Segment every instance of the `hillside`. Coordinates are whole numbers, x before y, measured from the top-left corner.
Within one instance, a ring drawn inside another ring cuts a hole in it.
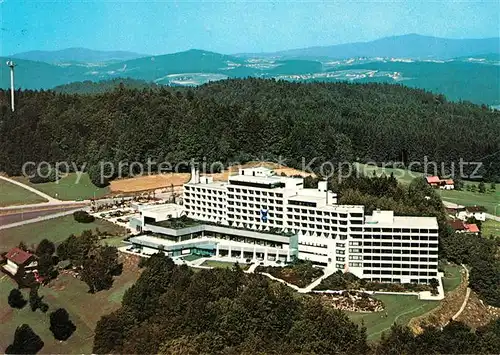
[[[281,157],[286,165],[302,168],[302,157],[306,163],[312,161],[310,168],[318,169],[323,162],[366,161],[387,162],[391,161],[422,162],[426,159],[450,166],[453,162],[482,162],[483,166],[478,173],[492,180],[500,176],[500,162],[494,156],[500,145],[500,112],[465,103],[461,104],[450,103],[442,96],[400,86],[380,84],[315,83],[307,84],[258,79],[235,80],[213,82],[190,90],[177,91],[173,88],[160,87],[149,91],[124,89],[95,95],[72,95],[25,91],[18,92],[16,112],[9,112],[9,92],[0,90],[0,169],[11,174],[19,174],[25,161],[73,161],[87,164],[86,169],[96,173],[93,167],[100,160],[119,162],[123,160],[145,162],[149,159],[175,164],[195,159],[226,163],[264,159],[273,161]],[[466,166],[465,171],[471,173],[475,166]],[[127,176],[128,171],[122,171],[122,176]]]
[[[246,54],[241,55],[246,57],[265,56],[293,58],[317,57],[340,59],[358,57],[377,57],[425,59],[450,59],[455,57],[476,55],[486,53],[500,53],[500,38],[470,39],[452,39],[418,35],[419,34],[409,34],[407,35],[386,37],[374,41],[343,44],[328,46],[322,46],[288,50],[270,53]]]
[[[353,58],[341,60],[334,60],[317,58],[301,59],[266,58],[262,57],[244,58],[197,50],[190,51],[108,63],[76,63],[56,64],[18,59],[16,63],[16,87],[26,89],[48,89],[75,82],[97,82],[129,78],[163,85],[178,86],[195,86],[223,79],[253,77],[305,82],[313,81],[336,82],[340,81],[359,82],[374,82],[395,83],[430,90],[437,94],[443,94],[450,100],[466,100],[479,104],[500,105],[500,81],[498,56],[494,53],[462,57],[450,60],[423,61],[404,59],[364,58]],[[8,88],[10,84],[9,67],[0,65],[0,88]],[[83,92],[87,87],[92,93],[100,90],[89,85],[66,86],[65,92]],[[4,62],[8,58],[0,58]]]
[[[11,55],[10,58],[45,62],[50,63],[61,63],[72,62],[91,63],[111,61],[120,61],[133,59],[146,56],[147,55],[125,51],[100,51],[83,48],[67,48],[67,49],[52,51],[42,51],[38,50],[19,53]]]

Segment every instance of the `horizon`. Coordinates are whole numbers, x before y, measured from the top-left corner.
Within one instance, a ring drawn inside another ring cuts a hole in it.
[[[104,50],[86,47],[67,47],[63,48],[50,50],[33,49],[27,50],[23,52],[11,53],[7,55],[0,55],[2,57],[7,57],[32,52],[58,52],[68,50],[86,50],[98,52],[128,52],[148,56],[155,56],[172,54],[193,51],[201,51],[217,53],[225,55],[234,55],[251,53],[254,54],[258,54],[273,53],[271,52],[249,52],[227,53],[222,53],[202,48],[189,48],[174,52],[168,52],[155,54],[135,52],[127,49]],[[461,38],[452,38],[431,36],[414,33],[406,33],[408,34],[391,35],[368,41],[357,41],[340,43],[333,45],[327,45],[329,44],[315,46],[303,47],[304,48],[324,47],[349,44],[362,43],[367,43],[383,39],[395,37],[416,36],[452,40],[477,40],[498,39],[500,36],[494,37],[471,38],[467,37]],[[272,52],[278,52],[290,50],[303,49],[301,48],[289,48]]]
[[[0,56],[7,56],[30,51],[55,51],[73,48],[82,48],[100,51],[126,51],[149,55],[158,55],[197,49],[226,54],[276,52],[293,49],[361,42],[368,42],[382,38],[415,34],[426,36],[451,39],[475,39],[498,38],[500,26],[497,15],[500,11],[500,2],[457,2],[448,1],[437,3],[411,1],[350,3],[345,1],[337,2],[288,1],[279,3],[266,1],[256,3],[236,2],[177,1],[134,3],[87,2],[83,3],[55,3],[17,2],[5,0],[0,3],[2,19]],[[447,16],[444,22],[442,14]]]

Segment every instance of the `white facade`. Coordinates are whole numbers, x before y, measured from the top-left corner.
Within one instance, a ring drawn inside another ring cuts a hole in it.
[[[467,207],[466,209],[458,212],[457,217],[462,220],[465,221],[469,218],[474,217],[476,220],[481,221],[486,221],[486,213],[481,211],[476,211],[475,209],[471,210],[467,210]]]
[[[193,171],[191,181],[184,185],[183,201],[185,214],[190,218],[218,223],[231,227],[266,231],[271,230],[298,233],[298,257],[345,271],[349,271],[360,277],[377,281],[394,282],[428,282],[433,278],[437,278],[438,230],[437,220],[433,217],[395,217],[392,211],[375,211],[372,216],[365,216],[364,206],[337,205],[337,195],[327,190],[326,182],[320,182],[317,189],[303,188],[303,179],[279,176],[275,175],[273,171],[265,168],[249,168],[239,170],[239,175],[230,176],[227,183],[215,182],[208,178],[199,176],[199,172]]]

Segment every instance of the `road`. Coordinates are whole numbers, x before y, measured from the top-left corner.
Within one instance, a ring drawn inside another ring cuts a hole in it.
[[[80,208],[67,210],[62,212],[55,213],[48,215],[41,216],[22,221],[20,221],[3,225],[0,225],[0,230],[5,229],[11,228],[24,225],[52,219],[72,214],[73,212],[84,209],[84,210],[88,210],[88,208],[86,207],[82,207]]]
[[[17,222],[24,221],[35,218],[52,214],[63,212],[69,210],[75,210],[77,206],[69,206],[61,206],[53,208],[44,209],[22,210],[7,214],[0,215],[0,226],[1,226]],[[79,207],[82,208],[86,206],[84,205]]]

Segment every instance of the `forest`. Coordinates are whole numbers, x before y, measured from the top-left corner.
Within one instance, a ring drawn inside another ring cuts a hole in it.
[[[371,343],[367,341],[365,328],[352,322],[344,312],[330,308],[312,296],[297,294],[282,284],[274,282],[259,274],[245,274],[237,264],[231,269],[213,269],[194,272],[185,265],[177,266],[165,255],[159,252],[143,263],[145,269],[136,283],[126,291],[120,309],[100,319],[96,327],[93,349],[93,353],[182,354],[366,354],[498,353],[500,349],[500,319],[474,331],[463,323],[452,322],[442,329],[427,326],[421,334],[415,336],[408,327],[395,325],[382,338],[381,342]]]
[[[446,164],[445,172],[461,161],[483,163],[477,174],[488,180],[498,180],[500,176],[500,112],[466,102],[451,103],[443,96],[398,85],[380,84],[314,83],[309,84],[251,78],[218,81],[190,89],[167,87],[135,89],[120,85],[114,91],[83,95],[40,91],[19,90],[15,93],[16,110],[13,114],[9,108],[9,92],[0,90],[0,170],[12,175],[19,175],[25,162],[72,162],[88,171],[99,171],[95,167],[102,161],[109,161],[117,165],[121,162],[167,161],[173,164],[194,159],[208,162],[243,162],[256,159],[280,160],[290,166],[297,167],[316,158],[309,167],[316,170],[323,162],[399,162],[403,165],[416,161],[422,163],[426,160]],[[476,166],[464,165],[464,174],[472,174]],[[414,166],[414,170],[423,170],[423,166]]]

